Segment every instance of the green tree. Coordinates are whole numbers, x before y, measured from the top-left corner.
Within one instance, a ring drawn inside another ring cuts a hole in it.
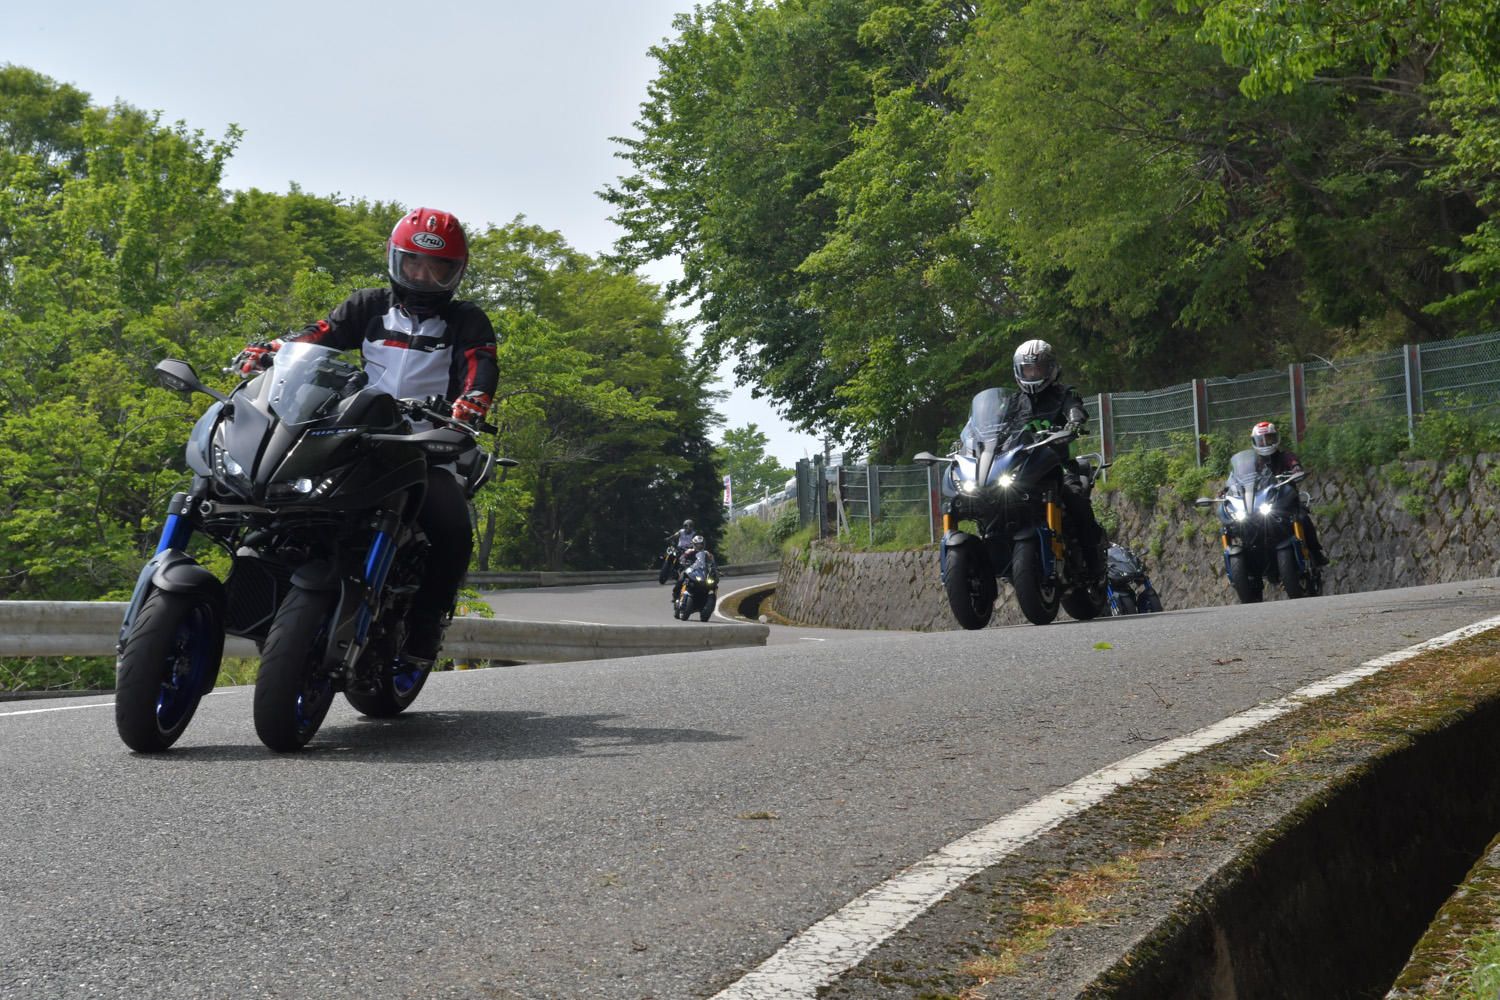
[[[767,494],[781,491],[794,472],[781,466],[776,458],[765,453],[769,439],[753,422],[742,427],[726,429],[723,440],[714,453],[717,473],[730,476],[733,495],[736,505],[744,506]]]

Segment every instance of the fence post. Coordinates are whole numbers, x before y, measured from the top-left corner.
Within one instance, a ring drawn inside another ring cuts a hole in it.
[[[933,463],[926,466],[926,482],[928,494],[928,503],[929,529],[930,542],[936,543],[937,539],[938,509],[940,500],[937,482],[937,464]]]
[[[811,478],[808,472],[809,463],[807,459],[798,459],[795,465],[795,482],[799,529],[808,526],[812,521],[813,514],[811,504]]]
[[[1422,398],[1423,392],[1420,353],[1420,345],[1404,345],[1405,371],[1405,382],[1409,444],[1414,444],[1414,429],[1417,418],[1423,411]]]
[[[880,506],[878,466],[870,463],[867,467],[867,482],[870,543],[874,543],[874,526],[879,516]]]
[[[1201,379],[1192,379],[1192,389],[1195,451],[1196,465],[1201,468],[1206,458],[1206,443],[1203,438],[1208,433],[1209,419],[1206,380]]]
[[[1112,463],[1114,455],[1114,444],[1112,400],[1112,393],[1100,392],[1097,397],[1097,408],[1099,415],[1099,431],[1101,439],[1101,450],[1106,464]]]
[[[1306,434],[1307,420],[1306,406],[1307,408],[1304,368],[1303,363],[1290,363],[1288,370],[1292,423],[1294,443],[1300,444]]]
[[[815,503],[815,515],[817,527],[817,537],[821,539],[828,536],[827,500],[827,479],[821,453],[815,458],[812,469],[814,484],[811,492]]]

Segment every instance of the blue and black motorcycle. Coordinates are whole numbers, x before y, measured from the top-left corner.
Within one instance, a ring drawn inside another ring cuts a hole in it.
[[[276,354],[271,368],[223,394],[203,384],[189,363],[172,359],[157,364],[158,375],[168,388],[210,395],[215,401],[193,427],[185,451],[192,485],[171,499],[157,552],[141,571],[121,629],[117,658],[116,725],[123,742],[139,752],[165,751],[179,738],[217,677],[226,634],[250,638],[262,651],[254,694],[254,724],[262,742],[276,752],[298,750],[318,731],[337,692],[367,716],[392,717],[411,705],[427,679],[428,668],[402,661],[407,615],[429,543],[415,521],[426,491],[429,464],[455,463],[469,496],[490,478],[497,461],[477,447],[476,430],[451,419],[441,400],[398,400],[373,386],[359,356],[311,344],[288,343]],[[223,582],[187,552],[195,533],[210,539],[230,555],[230,568]]]
[[[990,623],[1000,579],[1011,585],[1022,613],[1032,624],[1048,624],[1055,619],[1060,606],[1077,620],[1088,620],[1108,611],[1104,574],[1089,575],[1085,554],[1061,502],[1063,463],[1056,447],[1076,439],[1076,432],[1065,430],[1044,431],[1002,424],[1005,401],[997,387],[977,393],[955,451],[944,459],[923,451],[914,457],[918,463],[948,463],[941,480],[944,528],[940,556],[944,585],[955,620],[965,629],[981,629]],[[1087,455],[1073,459],[1089,491],[1103,464],[1101,456]],[[958,529],[965,520],[976,525],[973,533]]]
[[[1146,571],[1144,560],[1132,550],[1120,544],[1111,544],[1107,551],[1107,581],[1109,602],[1112,615],[1119,616],[1163,611],[1163,605]]]
[[[1262,601],[1265,580],[1280,584],[1290,599],[1322,594],[1322,572],[1311,558],[1299,516],[1305,500],[1294,484],[1306,476],[1304,470],[1280,475],[1257,468],[1257,454],[1248,449],[1232,455],[1230,474],[1219,497],[1196,499],[1198,507],[1217,507],[1221,528],[1225,572],[1241,604]]]

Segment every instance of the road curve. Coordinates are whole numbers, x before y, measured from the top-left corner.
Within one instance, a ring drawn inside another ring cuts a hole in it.
[[[0,993],[8,998],[161,997],[683,998],[713,996],[770,956],[790,937],[944,844],[1153,741],[1179,735],[1390,651],[1500,613],[1500,579],[1460,584],[1077,623],[926,635],[888,634],[725,651],[437,674],[407,718],[375,723],[338,704],[307,753],[277,758],[255,741],[247,689],[228,689],[208,697],[177,750],[155,758],[131,754],[116,739],[108,698],[0,703],[0,802]]]

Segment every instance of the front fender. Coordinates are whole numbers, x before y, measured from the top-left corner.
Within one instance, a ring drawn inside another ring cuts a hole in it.
[[[227,602],[223,582],[181,549],[166,549],[153,556],[141,570],[123,620],[117,649],[122,648],[144,603],[154,589],[171,593],[202,594],[212,600],[221,617]]]
[[[974,552],[976,557],[988,563],[988,556],[984,544],[978,536],[955,529],[951,529],[943,535],[940,547],[940,566],[942,579],[946,582],[946,576],[949,551],[961,548],[971,548]]]

